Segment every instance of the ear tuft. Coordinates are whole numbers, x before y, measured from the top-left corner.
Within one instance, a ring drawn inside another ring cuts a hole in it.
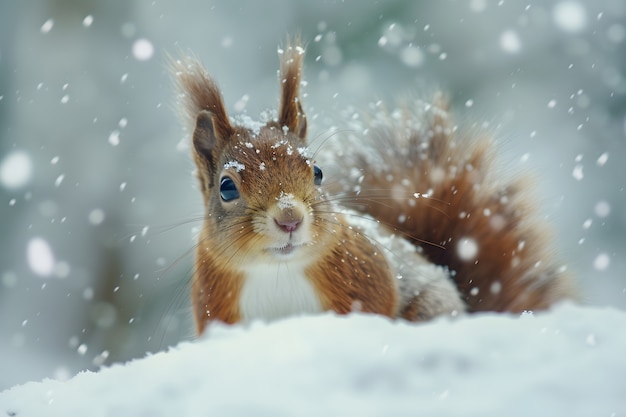
[[[214,130],[221,138],[225,139],[232,135],[233,129],[230,123],[221,94],[217,85],[213,79],[206,71],[199,61],[189,57],[179,60],[174,60],[170,59],[170,66],[176,80],[179,93],[179,100],[190,125],[194,126],[197,122],[197,117],[201,111],[209,111],[213,116],[212,121],[214,126]]]
[[[230,123],[219,88],[213,79],[196,59],[187,57],[180,60],[170,59],[170,68],[176,80],[178,89],[179,106],[183,111],[183,116],[193,131],[192,139],[194,159],[198,169],[198,175],[203,188],[213,187],[217,152],[234,133],[234,129]]]
[[[299,96],[299,90],[301,79],[302,66],[305,50],[301,45],[300,41],[297,37],[293,43],[289,41],[284,49],[279,49],[280,63],[281,101],[279,112],[279,124],[284,127],[302,139],[306,139],[307,124],[306,117],[301,104]]]

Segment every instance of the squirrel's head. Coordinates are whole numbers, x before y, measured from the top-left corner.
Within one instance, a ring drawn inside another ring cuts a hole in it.
[[[178,68],[178,78],[187,102],[188,113],[195,119],[192,143],[193,154],[207,210],[206,226],[210,231],[212,241],[222,244],[237,258],[236,253],[250,261],[267,260],[305,259],[310,256],[313,244],[318,242],[320,226],[315,209],[324,203],[321,188],[322,172],[308,153],[306,145],[307,122],[299,97],[299,90],[304,49],[299,46],[289,46],[280,52],[281,58],[280,80],[281,84],[281,99],[277,118],[259,127],[232,124],[228,117],[221,95],[216,84],[197,63]]]

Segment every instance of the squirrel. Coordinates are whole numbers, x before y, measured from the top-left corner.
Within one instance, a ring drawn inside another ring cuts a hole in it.
[[[171,60],[180,103],[191,134],[192,153],[206,214],[199,234],[191,286],[191,299],[197,334],[202,334],[208,323],[216,320],[229,324],[332,311],[341,315],[356,311],[421,322],[442,315],[454,315],[481,311],[516,312],[545,309],[560,301],[577,297],[570,273],[558,264],[542,221],[530,201],[528,184],[519,178],[503,182],[493,163],[493,147],[488,136],[462,131],[453,125],[445,102],[438,94],[431,104],[418,104],[398,114],[374,115],[363,132],[353,132],[353,138],[331,154],[339,178],[326,184],[321,166],[307,146],[307,121],[300,95],[304,48],[298,39],[280,50],[280,101],[277,116],[265,122],[252,123],[229,118],[218,85],[196,58]]]

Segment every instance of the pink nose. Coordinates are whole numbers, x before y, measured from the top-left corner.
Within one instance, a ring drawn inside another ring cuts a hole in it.
[[[301,224],[301,220],[280,220],[274,219],[275,222],[278,227],[282,230],[287,233],[291,233],[295,231],[299,226]]]

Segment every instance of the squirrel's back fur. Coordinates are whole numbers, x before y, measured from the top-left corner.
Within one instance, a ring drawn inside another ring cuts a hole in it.
[[[341,314],[356,310],[421,321],[442,314],[486,310],[515,311],[542,309],[574,294],[571,281],[554,256],[545,228],[527,193],[529,185],[518,179],[504,182],[492,163],[492,145],[485,136],[456,129],[440,99],[385,118],[374,115],[356,142],[336,140],[340,147],[331,160],[342,188],[322,185],[322,171],[306,148],[307,121],[299,94],[304,49],[297,43],[282,50],[280,72],[281,96],[277,119],[253,126],[233,122],[228,116],[218,86],[198,62],[191,59],[172,63],[180,91],[181,107],[192,133],[192,151],[206,211],[203,227],[199,237],[192,286],[192,299],[198,334],[211,319],[232,323],[240,321],[330,310]]]

